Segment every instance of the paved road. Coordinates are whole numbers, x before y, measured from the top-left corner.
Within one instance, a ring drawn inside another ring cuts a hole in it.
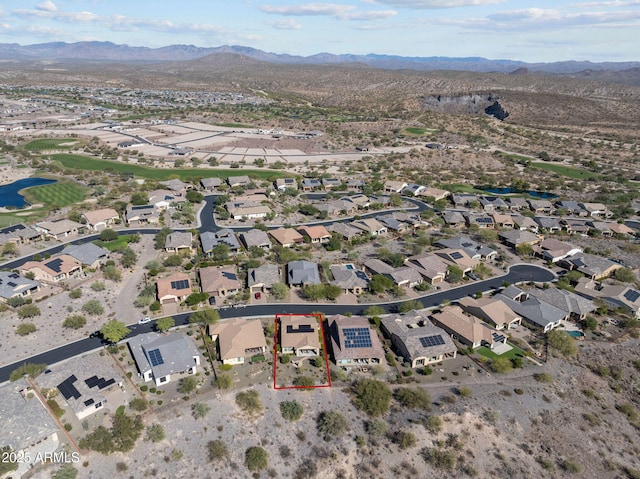
[[[551,282],[555,277],[554,273],[545,268],[536,265],[520,264],[512,267],[506,275],[472,283],[467,285],[452,289],[428,294],[418,298],[425,307],[434,307],[445,301],[453,301],[480,291],[485,291],[497,289],[507,283],[512,284],[523,282]],[[238,308],[228,308],[219,310],[222,319],[240,316],[274,316],[281,313],[302,314],[314,312],[319,310],[328,315],[348,313],[361,314],[368,305],[345,305],[325,303],[317,304],[307,304],[277,304],[255,305]],[[101,338],[86,338],[31,357],[7,366],[0,368],[0,383],[7,381],[11,372],[25,362],[51,365],[93,350],[102,346]],[[142,325],[133,324],[129,326],[132,331],[129,337],[153,331],[153,322]],[[187,325],[190,313],[182,313],[174,316],[176,325]],[[396,312],[398,304],[403,301],[380,304],[387,312]]]

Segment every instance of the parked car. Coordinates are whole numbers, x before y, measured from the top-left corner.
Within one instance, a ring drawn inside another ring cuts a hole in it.
[[[138,324],[145,324],[151,322],[151,318],[147,316],[143,318],[138,321]]]
[[[261,292],[256,292],[255,295],[255,299],[261,299]]]
[[[216,300],[214,296],[210,296],[208,300],[209,304],[210,305],[212,306],[216,304]]]

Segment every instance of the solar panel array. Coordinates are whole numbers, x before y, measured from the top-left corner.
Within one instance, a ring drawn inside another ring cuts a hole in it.
[[[296,328],[292,325],[287,325],[286,330],[287,333],[312,333],[314,330],[311,324],[301,324]]]
[[[418,338],[420,342],[423,347],[432,347],[442,345],[446,344],[445,343],[445,342],[441,335],[435,335],[431,336],[427,336]]]
[[[152,366],[154,367],[165,363],[161,353],[159,349],[154,349],[147,352]]]
[[[111,378],[112,379],[107,380],[103,377],[99,378],[97,376],[93,376],[85,380],[85,384],[90,388],[99,387],[97,388],[101,390],[115,383],[115,379]]]
[[[456,251],[455,251],[450,254],[450,255],[452,259],[459,259],[463,258],[463,256],[460,252]]]
[[[475,219],[475,221],[478,223],[485,224],[489,224],[493,223],[493,219],[488,217],[480,217]]]
[[[60,392],[66,400],[70,399],[72,397],[75,399],[79,399],[81,396],[80,392],[77,390],[73,383],[78,380],[77,379],[76,375],[72,375],[59,384],[57,387]]]
[[[342,330],[345,338],[345,348],[351,349],[354,348],[368,348],[372,347],[372,340],[370,334],[370,329],[366,327],[362,327],[360,328],[345,328]]]
[[[59,273],[61,272],[61,266],[63,262],[63,260],[59,258],[56,258],[52,260],[44,264],[53,271]]]
[[[180,280],[176,281],[172,281],[171,283],[171,287],[176,290],[188,289],[190,287],[189,285],[189,281],[187,280]]]
[[[640,294],[639,292],[635,290],[629,289],[624,293],[624,297],[631,302],[635,302],[639,297],[640,299]]]

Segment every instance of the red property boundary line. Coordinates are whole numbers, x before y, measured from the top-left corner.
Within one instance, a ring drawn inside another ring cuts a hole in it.
[[[304,389],[329,388],[332,386],[329,365],[328,353],[326,345],[323,316],[322,313],[310,313],[308,314],[276,314],[275,319],[273,361],[273,384],[274,390]],[[326,371],[327,375],[327,384],[307,386],[277,386],[277,370],[278,358],[277,349],[279,342],[278,343],[279,322],[280,318],[286,316],[311,316],[315,317],[318,323],[319,321],[322,340],[322,345]]]

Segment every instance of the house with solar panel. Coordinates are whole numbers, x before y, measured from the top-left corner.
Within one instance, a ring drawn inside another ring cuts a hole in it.
[[[28,244],[34,241],[42,239],[43,235],[41,231],[38,231],[34,228],[30,226],[26,226],[23,224],[18,224],[1,228],[0,229],[0,246],[1,246],[7,243],[24,244]]]
[[[599,298],[605,302],[609,308],[614,309],[620,308],[633,314],[636,318],[640,318],[640,291],[624,284],[613,284],[606,282],[601,283],[587,278],[581,278],[575,287],[575,293],[576,293],[586,298],[593,299]]]
[[[431,322],[426,315],[416,311],[411,311],[405,314],[395,314],[381,317],[381,328],[385,335],[391,339],[394,349],[398,353],[414,368],[421,367],[455,358],[457,354],[457,349],[448,333]]]
[[[165,334],[151,333],[134,336],[127,342],[136,363],[140,378],[147,382],[153,380],[157,387],[163,385],[182,376],[196,374],[197,368],[200,364],[200,357],[197,347],[189,337],[176,333]]]
[[[242,288],[242,284],[239,280],[235,265],[222,267],[211,266],[200,268],[199,275],[202,292],[218,297],[226,297],[238,293]]]
[[[383,364],[385,355],[382,345],[375,331],[371,330],[368,319],[360,316],[349,317],[337,314],[328,318],[328,323],[332,357],[336,365],[343,367],[359,367]]]
[[[308,357],[319,356],[321,349],[319,333],[319,326],[315,316],[297,315],[285,315],[279,317],[279,324],[278,329],[280,336],[281,353],[293,355],[299,357]]]
[[[466,315],[460,306],[455,305],[446,307],[439,311],[432,314],[430,318],[436,326],[441,327],[462,344],[473,349],[483,346],[493,349],[501,344],[505,344],[507,339],[503,333],[490,327],[478,318],[473,316]]]
[[[160,219],[159,213],[155,206],[151,204],[145,205],[128,205],[125,214],[126,223],[130,226],[136,226],[150,224],[155,224],[159,223]]]
[[[0,271],[0,303],[6,303],[10,298],[19,297],[30,297],[31,295],[39,290],[40,285],[38,281],[32,280],[21,276],[14,272]]]
[[[62,255],[41,261],[29,261],[20,266],[19,272],[22,276],[28,273],[33,273],[35,279],[45,282],[53,283],[57,283],[66,279],[82,276],[83,272],[81,263],[69,255]]]
[[[157,289],[158,301],[162,304],[182,303],[192,292],[191,285],[191,281],[189,275],[182,273],[175,273],[170,276],[157,280]]]
[[[603,257],[591,254],[581,252],[563,259],[558,262],[559,265],[570,270],[576,270],[582,273],[589,278],[593,280],[600,280],[608,277],[623,266],[620,264]]]

